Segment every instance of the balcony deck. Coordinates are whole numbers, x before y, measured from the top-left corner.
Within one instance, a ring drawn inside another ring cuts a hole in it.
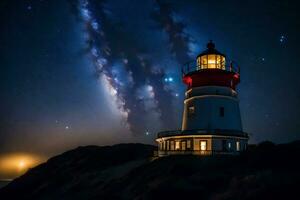
[[[248,133],[241,131],[233,130],[215,129],[209,129],[211,130],[205,129],[198,129],[194,130],[190,130],[180,131],[182,130],[164,131],[160,132],[157,134],[157,138],[168,137],[175,136],[179,136],[196,135],[211,135],[226,136],[230,136],[243,137],[248,138]]]

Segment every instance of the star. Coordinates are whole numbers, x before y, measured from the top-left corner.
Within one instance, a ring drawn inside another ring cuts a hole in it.
[[[68,130],[69,130],[70,127],[69,126],[65,126],[65,129]]]
[[[148,135],[149,135],[149,132],[147,130],[145,134]]]
[[[166,82],[173,82],[174,81],[173,77],[167,77],[163,80]]]
[[[279,41],[281,42],[279,43],[284,43],[286,41],[286,37],[283,35],[281,35]]]
[[[28,5],[27,8],[27,10],[30,10],[28,11],[32,10],[32,6],[30,5]]]

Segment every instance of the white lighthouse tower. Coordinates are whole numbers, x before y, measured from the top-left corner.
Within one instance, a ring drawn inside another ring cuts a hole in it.
[[[159,156],[175,154],[195,154],[202,155],[225,154],[239,154],[239,152],[246,150],[248,138],[248,135],[243,131],[239,107],[239,102],[238,95],[235,88],[240,81],[240,75],[239,68],[230,63],[228,66],[226,63],[226,56],[215,49],[215,44],[211,41],[207,45],[207,49],[197,56],[196,63],[189,63],[182,68],[183,78],[183,82],[187,85],[187,89],[185,95],[183,117],[181,130],[175,131],[167,131],[158,133],[157,141],[159,145]]]

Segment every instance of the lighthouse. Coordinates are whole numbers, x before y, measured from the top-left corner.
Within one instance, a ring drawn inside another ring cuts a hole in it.
[[[232,63],[227,61],[226,56],[217,50],[213,42],[209,41],[205,50],[197,56],[196,60],[188,63],[182,67],[182,79],[187,88],[185,94],[184,105],[181,130],[158,132],[156,140],[158,144],[158,156],[164,156],[176,154],[215,155],[216,154],[231,154],[235,155],[246,150],[248,141],[248,134],[243,131],[239,105],[238,94],[236,90],[237,86],[240,82],[240,68]]]

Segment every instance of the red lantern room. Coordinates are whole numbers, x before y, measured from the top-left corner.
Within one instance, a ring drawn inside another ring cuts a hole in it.
[[[228,65],[226,62],[226,56],[215,49],[215,45],[211,40],[207,45],[207,49],[201,53],[197,56],[196,63],[193,61],[186,64],[184,66],[182,69],[183,77],[183,81],[189,88],[203,86],[208,86],[212,85],[229,87],[235,90],[237,84],[240,82],[239,67],[233,65],[231,61]]]

